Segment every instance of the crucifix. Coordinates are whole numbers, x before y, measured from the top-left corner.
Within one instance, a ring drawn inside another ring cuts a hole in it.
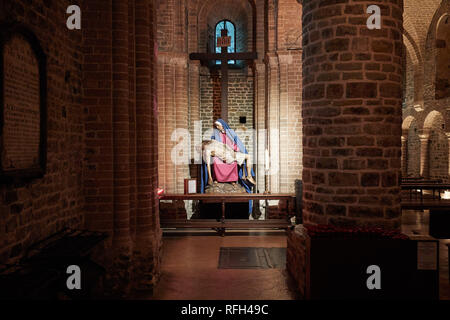
[[[190,53],[190,60],[213,61],[221,60],[221,79],[222,77],[221,86],[221,118],[227,122],[228,122],[228,62],[231,60],[252,60],[257,59],[257,52],[233,53],[228,53],[228,49],[229,43],[225,44],[223,43],[219,46],[221,46],[221,53]],[[221,32],[222,39],[228,36],[228,31],[225,27]]]

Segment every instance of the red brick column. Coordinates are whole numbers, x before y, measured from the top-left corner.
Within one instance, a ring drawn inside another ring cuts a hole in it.
[[[130,139],[129,150],[130,176],[130,233],[133,240],[135,239],[136,229],[135,231],[136,225],[136,180],[136,95],[135,88],[136,90],[135,73],[136,68],[135,57],[135,1],[129,1],[128,19],[129,39],[128,66],[129,72],[128,76],[129,82],[129,100],[128,104],[129,108],[129,141]]]
[[[112,80],[113,116],[113,147],[114,169],[114,234],[113,241],[116,246],[129,247],[130,243],[130,207],[129,188],[130,184],[129,143],[129,109],[128,54],[128,0],[113,0],[112,33],[113,46],[112,47],[112,68],[113,76]]]
[[[155,0],[135,0],[136,66],[136,167],[137,194],[136,227],[136,237],[134,261],[136,286],[139,289],[152,289],[159,272],[161,233],[159,225],[158,210],[158,205],[156,197],[156,191],[158,180],[157,170],[158,148],[156,115],[157,117],[156,92],[156,62],[154,42],[156,38],[155,31]]]
[[[112,90],[111,86],[112,72],[112,33],[111,29],[112,23],[112,10],[110,2],[87,2],[83,7],[82,24],[83,39],[83,103],[85,115],[84,124],[86,151],[83,178],[84,182],[86,221],[86,227],[91,230],[107,232],[113,235],[114,223],[114,202],[113,194],[114,178],[113,173],[114,161],[113,157]]]
[[[304,187],[304,219],[306,223],[322,223],[351,226],[358,225],[375,225],[398,229],[400,225],[400,197],[399,180],[401,168],[401,131],[402,111],[401,107],[402,41],[402,0],[381,0],[374,3],[381,7],[382,21],[381,29],[368,30],[366,23],[369,16],[365,11],[374,1],[339,0],[304,0],[303,5],[303,69],[304,169],[303,173]]]
[[[143,241],[151,236],[151,206],[152,198],[155,190],[152,190],[151,171],[152,147],[151,130],[152,110],[151,80],[153,71],[150,58],[153,50],[150,46],[150,31],[148,1],[144,0],[136,1],[136,103],[136,111],[137,117],[136,121],[137,153],[137,196],[138,200],[137,207],[137,221],[136,232],[137,242]]]

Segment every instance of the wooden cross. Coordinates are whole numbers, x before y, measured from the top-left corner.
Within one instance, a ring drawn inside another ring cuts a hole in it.
[[[233,60],[252,60],[257,59],[257,52],[235,53],[227,53],[227,47],[222,47],[221,53],[190,53],[190,59],[193,60],[210,61],[210,60],[214,61],[221,60],[221,74],[222,78],[221,85],[221,118],[227,122],[228,122],[228,61]],[[226,37],[228,33],[227,29],[223,29],[221,32],[222,37]]]

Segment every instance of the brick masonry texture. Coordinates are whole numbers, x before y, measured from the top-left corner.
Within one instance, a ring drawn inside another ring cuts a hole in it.
[[[407,176],[412,177],[418,177],[420,174],[420,157],[417,155],[420,155],[420,140],[417,133],[417,123],[412,123],[408,131],[407,142]]]
[[[237,28],[238,51],[256,51],[259,57],[239,71],[230,71],[230,125],[239,129],[239,116],[248,116],[245,128],[272,131],[274,135],[257,137],[247,145],[259,163],[256,172],[259,192],[293,192],[296,178],[304,181],[304,217],[306,222],[340,225],[378,225],[397,229],[400,215],[398,182],[401,168],[404,175],[437,178],[449,182],[450,126],[449,62],[450,30],[446,23],[450,10],[450,2],[438,0],[405,0],[403,14],[399,0],[304,0],[301,5],[298,0],[84,0],[1,0],[0,5],[0,22],[22,22],[36,35],[47,56],[48,108],[48,166],[44,178],[20,184],[0,186],[0,265],[17,262],[31,245],[66,227],[105,231],[111,237],[94,255],[108,269],[107,287],[113,292],[125,293],[132,288],[152,289],[160,275],[161,239],[156,188],[162,185],[167,192],[183,193],[183,180],[192,174],[187,164],[174,165],[169,159],[176,142],[171,135],[176,127],[191,133],[191,156],[200,138],[194,130],[195,122],[202,120],[206,129],[219,112],[220,76],[211,73],[197,61],[189,61],[189,52],[207,52],[216,22],[225,19],[233,21]],[[304,276],[304,241],[301,235],[293,231],[288,236],[288,260],[294,269],[289,270],[300,284]],[[66,27],[66,7],[78,4],[82,11],[82,31],[69,31]],[[367,30],[365,8],[371,4],[381,5],[382,30]],[[270,208],[270,218],[284,217],[285,203]],[[279,168],[272,174],[265,174],[265,149],[270,153],[269,169]],[[183,217],[186,211],[177,203],[178,210],[168,209],[169,215]]]
[[[47,57],[47,97],[48,127],[47,172],[44,178],[17,185],[0,185],[0,265],[17,261],[29,246],[66,227],[78,228],[84,225],[85,216],[82,172],[83,168],[84,138],[82,98],[82,38],[80,32],[67,32],[65,14],[66,8],[74,1],[37,1],[3,0],[0,9],[0,22],[22,22],[36,35]]]
[[[304,189],[304,221],[308,223],[322,223],[338,225],[376,225],[388,228],[400,228],[400,209],[399,186],[401,151],[400,147],[402,90],[401,85],[403,48],[401,39],[402,17],[402,1],[380,1],[383,11],[382,30],[368,30],[365,9],[372,2],[351,0],[333,1],[303,1],[303,77],[304,169],[303,173]]]
[[[132,286],[143,289],[151,289],[157,281],[159,273],[159,254],[161,247],[158,207],[156,198],[157,178],[157,160],[156,49],[156,26],[155,21],[156,9],[154,1],[143,0],[137,1],[119,1],[114,0],[112,4],[108,1],[87,2],[82,8],[83,14],[84,88],[84,99],[86,150],[85,182],[86,204],[86,226],[90,229],[108,232],[111,236],[104,252],[98,259],[108,266],[108,280],[111,285],[111,294],[128,292]]]
[[[126,294],[130,288],[152,289],[159,275],[161,240],[156,192],[158,178],[157,165],[156,45],[155,0],[125,1],[13,1],[1,1],[0,20],[22,22],[37,36],[47,56],[48,107],[48,167],[44,177],[21,185],[1,185],[0,246],[0,265],[17,261],[29,246],[64,228],[83,228],[107,232],[110,236],[100,250],[93,256],[109,270],[105,287],[110,294]],[[79,5],[82,12],[82,30],[69,31],[66,26],[66,8],[73,4]]]
[[[301,297],[306,297],[307,273],[307,261],[309,254],[307,251],[307,244],[308,238],[306,230],[304,230],[302,226],[298,226],[294,229],[289,229],[288,232],[287,241],[286,264],[287,270],[294,280],[297,288]]]

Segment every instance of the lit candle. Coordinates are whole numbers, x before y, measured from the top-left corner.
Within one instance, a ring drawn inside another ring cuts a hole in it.
[[[270,159],[269,150],[267,149],[265,149],[265,169],[267,172],[270,168]]]
[[[445,190],[447,191],[444,191],[444,194],[442,198],[445,199],[450,199],[450,191],[449,190]]]

